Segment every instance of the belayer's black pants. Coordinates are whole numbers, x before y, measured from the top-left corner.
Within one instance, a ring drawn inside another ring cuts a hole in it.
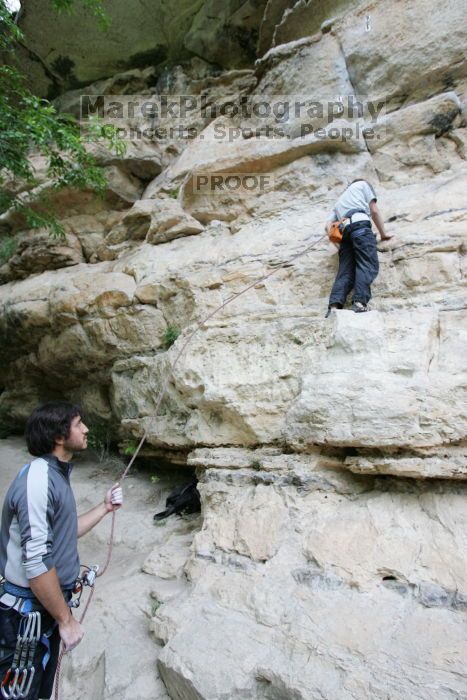
[[[45,611],[41,613],[42,623],[42,633],[48,636],[50,647],[49,651],[42,642],[37,645],[34,656],[34,662],[35,672],[30,690],[27,695],[26,700],[46,699],[51,697],[55,673],[59,654],[60,638],[57,625],[50,615]],[[0,684],[12,663],[17,641],[18,631],[22,615],[13,609],[6,608],[0,605]],[[46,654],[51,654],[44,668],[43,663]]]
[[[366,305],[371,297],[371,285],[379,272],[379,265],[377,253],[376,238],[373,233],[369,222],[357,222],[346,227],[339,250],[339,267],[329,300],[329,305],[336,304],[343,306],[350,291],[354,288],[353,302],[360,302]]]

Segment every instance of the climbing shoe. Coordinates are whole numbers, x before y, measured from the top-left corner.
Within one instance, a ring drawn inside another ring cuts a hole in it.
[[[357,313],[367,312],[369,310],[367,306],[361,302],[354,302],[352,306],[352,310]]]
[[[326,315],[325,313],[325,318],[328,318],[330,315],[332,310],[335,309],[341,309],[343,308],[341,304],[335,303],[336,304],[331,304],[328,308]]]

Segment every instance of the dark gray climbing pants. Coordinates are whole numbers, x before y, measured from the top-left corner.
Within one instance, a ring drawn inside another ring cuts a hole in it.
[[[371,285],[378,273],[379,267],[375,235],[373,234],[370,222],[357,222],[346,227],[339,250],[339,267],[329,300],[329,305],[336,304],[343,306],[350,291],[354,288],[353,301],[367,304],[371,297]]]

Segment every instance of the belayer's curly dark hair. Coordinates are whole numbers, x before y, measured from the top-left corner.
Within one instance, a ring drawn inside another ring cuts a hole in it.
[[[82,412],[79,406],[66,401],[52,401],[36,407],[26,422],[25,437],[30,454],[34,456],[40,456],[51,453],[55,446],[55,442],[56,438],[67,438],[69,434],[72,420],[77,416],[81,416]]]

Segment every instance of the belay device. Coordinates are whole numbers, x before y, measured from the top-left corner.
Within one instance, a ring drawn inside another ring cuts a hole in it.
[[[85,573],[76,580],[75,587],[73,590],[74,597],[67,603],[70,608],[75,608],[79,607],[84,586],[93,587],[99,570],[99,565],[95,565],[90,567],[82,567],[86,569]]]

